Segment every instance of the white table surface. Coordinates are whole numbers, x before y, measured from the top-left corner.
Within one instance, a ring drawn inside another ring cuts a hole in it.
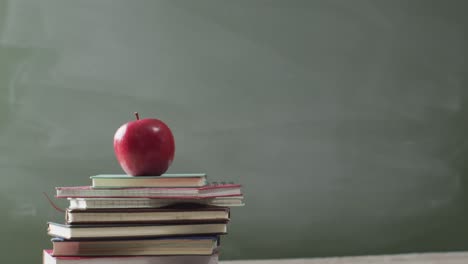
[[[396,264],[464,264],[468,264],[468,252],[455,252],[451,253],[434,253],[412,254],[389,255],[373,256],[345,257],[321,258],[299,259],[285,259],[263,260],[226,261],[220,261],[221,264],[277,264],[281,263],[294,264],[369,264],[373,263]]]

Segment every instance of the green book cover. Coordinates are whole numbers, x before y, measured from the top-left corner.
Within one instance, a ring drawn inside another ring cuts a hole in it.
[[[103,174],[91,176],[89,177],[92,179],[137,179],[160,178],[196,178],[207,177],[206,173],[181,173],[177,174],[163,174],[160,176],[133,176],[122,174]]]

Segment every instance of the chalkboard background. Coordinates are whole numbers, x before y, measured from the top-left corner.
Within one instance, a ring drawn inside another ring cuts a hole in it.
[[[468,21],[466,1],[396,0],[312,0],[308,1],[218,0],[119,1],[115,0],[0,0],[0,194],[2,263],[40,263],[41,249],[51,247],[46,231],[46,221],[63,221],[63,215],[53,210],[41,193],[54,194],[54,186],[89,185],[89,175],[122,172],[113,154],[112,137],[117,127],[133,118],[132,111],[139,111],[142,117],[157,117],[169,124],[176,137],[176,159],[169,172],[206,172],[212,180],[231,180],[244,184],[247,207],[233,209],[229,235],[223,238],[222,259],[308,257],[455,250],[468,250],[468,140],[468,96],[467,83]]]

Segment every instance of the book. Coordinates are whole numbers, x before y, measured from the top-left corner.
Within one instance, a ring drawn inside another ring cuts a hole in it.
[[[199,187],[203,186],[207,184],[207,178],[206,174],[200,173],[193,173],[189,174],[164,174],[160,176],[140,176],[138,177],[126,175],[99,175],[91,176],[92,184],[93,188],[111,188],[134,187]]]
[[[69,209],[104,209],[133,208],[158,208],[180,203],[187,202],[187,199],[161,199],[139,198],[68,198],[69,202]],[[190,200],[190,203],[203,205],[227,207],[244,206],[243,198],[242,194],[237,196],[232,196]]]
[[[73,241],[56,238],[51,239],[53,247],[52,256],[120,256],[143,255],[212,255],[219,245],[219,236],[214,236],[198,237],[169,237],[146,239],[116,240],[95,240]]]
[[[126,264],[130,263],[135,264],[183,264],[187,263],[196,264],[218,264],[218,254],[216,253],[210,256],[111,256],[101,257],[97,256],[93,257],[54,257],[51,250],[43,250],[43,264]]]
[[[148,188],[103,188],[95,189],[90,186],[60,187],[56,187],[56,198],[85,198],[89,197],[116,198],[167,198],[190,199],[199,199],[241,195],[241,185],[237,184],[211,184],[203,187],[179,188],[158,188],[154,187]]]
[[[181,205],[169,207],[161,208],[144,209],[140,208],[136,209],[90,209],[86,210],[66,209],[65,218],[67,224],[114,223],[185,223],[196,223],[198,222],[203,223],[228,222],[229,218],[229,208],[225,207],[194,206],[191,204]]]
[[[101,224],[97,225],[71,225],[48,222],[48,235],[67,239],[81,239],[104,238],[128,238],[153,237],[189,235],[223,234],[227,233],[227,223],[201,224],[173,224],[169,225],[155,224],[128,224],[124,225],[120,224],[111,224],[105,225]]]

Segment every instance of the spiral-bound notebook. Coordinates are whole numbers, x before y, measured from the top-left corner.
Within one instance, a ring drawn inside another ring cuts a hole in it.
[[[94,188],[90,186],[60,187],[56,187],[56,198],[75,198],[79,197],[84,198],[90,197],[111,198],[160,198],[164,199],[168,198],[187,199],[199,199],[221,197],[235,196],[242,195],[241,190],[241,184],[221,183],[219,184],[213,183],[208,185],[200,187],[184,188],[153,188],[155,187],[147,188],[146,187],[140,188]]]

